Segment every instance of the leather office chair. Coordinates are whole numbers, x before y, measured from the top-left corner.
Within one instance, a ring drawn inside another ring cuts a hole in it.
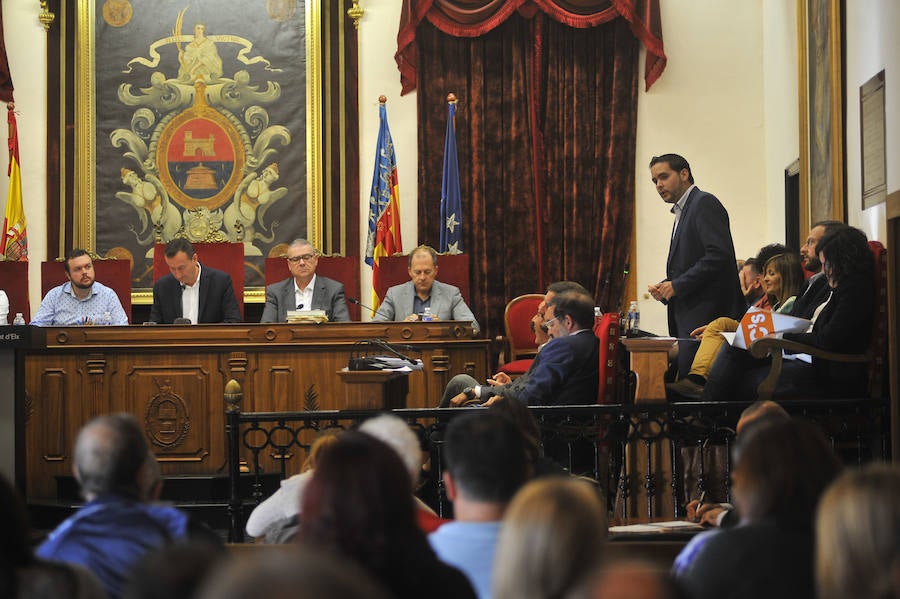
[[[131,268],[131,261],[122,259],[106,259],[98,258],[92,260],[94,268],[95,280],[112,289],[116,294],[129,321],[132,322]],[[62,259],[50,261],[44,261],[41,265],[41,290],[42,298],[53,288],[64,283],[68,280],[65,273],[65,267]]]
[[[515,378],[525,373],[530,366],[538,350],[531,327],[531,320],[537,312],[538,307],[544,298],[544,294],[525,294],[514,298],[507,303],[504,313],[504,323],[505,335],[501,340],[503,347],[498,370],[507,374],[511,377]]]
[[[230,275],[242,318],[244,311],[244,243],[214,243],[198,242],[192,244],[200,263],[225,272]],[[155,244],[154,249],[154,281],[170,273],[165,260],[165,244]]]
[[[345,288],[345,296],[360,299],[360,259],[355,256],[320,256],[318,262],[316,273],[343,283]],[[291,276],[287,261],[284,257],[270,257],[265,259],[265,286],[284,280]],[[360,305],[347,302],[351,321],[360,321]]]
[[[827,351],[789,340],[764,338],[755,340],[750,347],[751,353],[759,359],[771,354],[772,364],[769,374],[759,385],[757,389],[759,400],[772,399],[781,373],[783,362],[783,349],[796,353],[805,353],[815,357],[835,362],[856,363],[868,363],[868,379],[867,392],[869,397],[878,398],[886,396],[886,368],[888,337],[887,315],[888,309],[886,248],[878,241],[868,241],[869,247],[873,254],[874,262],[875,314],[870,344],[866,352],[861,354],[846,354]]]
[[[28,261],[18,261],[0,260],[0,287],[7,295],[9,302],[9,308],[8,323],[11,323],[17,312],[21,312],[27,323],[31,321],[28,287]]]

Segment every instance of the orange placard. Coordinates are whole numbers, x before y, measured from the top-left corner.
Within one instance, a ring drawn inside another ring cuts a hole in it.
[[[740,329],[744,338],[745,346],[749,348],[753,340],[764,336],[775,331],[772,312],[767,310],[761,310],[757,311],[749,311],[742,317]]]

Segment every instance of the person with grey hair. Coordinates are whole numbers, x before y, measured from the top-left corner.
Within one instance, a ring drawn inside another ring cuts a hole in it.
[[[188,516],[177,508],[149,503],[158,488],[158,474],[152,470],[155,459],[149,451],[143,432],[131,414],[116,414],[97,417],[83,427],[77,438],[74,453],[74,473],[87,503],[55,529],[36,552],[40,558],[82,565],[97,576],[110,598],[116,599],[122,595],[123,586],[133,566],[149,551],[172,541],[187,537],[191,529]]]
[[[296,239],[289,245],[285,256],[292,276],[266,287],[266,302],[260,322],[287,322],[287,311],[296,310],[324,310],[329,321],[345,322],[351,320],[346,302],[344,285],[338,281],[316,274],[319,252],[307,239]]]
[[[373,321],[418,321],[427,310],[432,320],[454,320],[470,322],[477,333],[480,327],[473,313],[462,297],[459,288],[436,280],[438,273],[438,256],[433,248],[424,245],[416,248],[409,254],[408,272],[410,281],[389,288],[381,305],[375,312]]]

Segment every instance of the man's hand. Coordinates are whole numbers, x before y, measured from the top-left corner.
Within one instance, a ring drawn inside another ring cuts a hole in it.
[[[484,407],[488,407],[499,400],[502,396],[498,395],[495,395],[488,399],[488,400],[481,404]]]
[[[503,372],[498,372],[491,378],[487,380],[487,383],[492,386],[496,386],[509,384],[512,380],[510,376]]]
[[[467,396],[465,392],[462,392],[450,399],[450,403],[452,407],[459,407],[463,405],[467,400]]]
[[[708,325],[703,325],[691,331],[690,336],[696,338],[700,338],[708,327]]]
[[[408,321],[418,321],[420,317],[416,314],[410,314],[403,320]]]
[[[719,516],[727,509],[720,504],[714,503],[707,503],[700,505],[698,500],[693,500],[686,505],[687,519],[705,526],[709,526],[713,527],[717,526]]]
[[[656,285],[656,289],[660,297],[655,299],[664,299],[668,301],[676,295],[674,288],[671,281],[664,281]]]

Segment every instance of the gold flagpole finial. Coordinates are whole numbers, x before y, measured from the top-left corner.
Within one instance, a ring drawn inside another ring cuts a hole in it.
[[[347,15],[352,19],[355,29],[358,30],[359,26],[359,22],[363,16],[365,12],[363,8],[359,6],[359,0],[353,0],[352,7],[347,10]]]
[[[55,20],[56,15],[48,10],[48,4],[47,0],[40,0],[39,3],[42,11],[39,13],[38,18],[45,30],[45,32],[49,32],[50,27]]]

